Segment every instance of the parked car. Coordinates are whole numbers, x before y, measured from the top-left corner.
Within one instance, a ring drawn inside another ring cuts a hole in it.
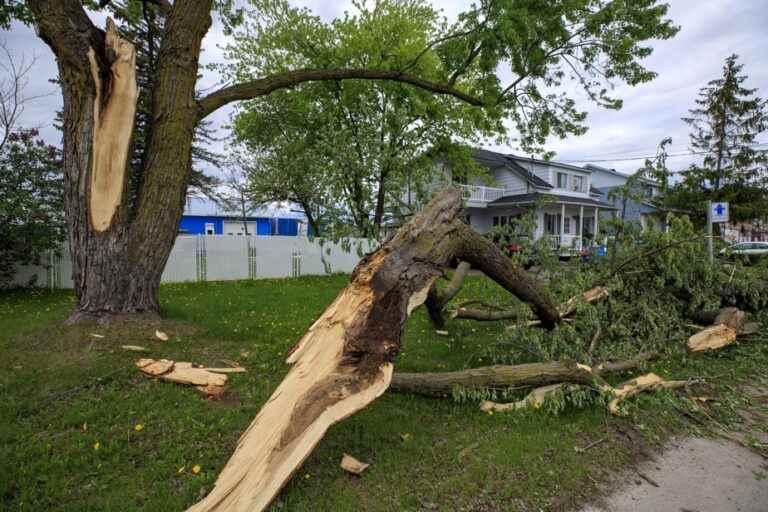
[[[743,256],[751,258],[755,258],[768,255],[768,242],[739,242],[721,250],[720,254],[724,256]]]

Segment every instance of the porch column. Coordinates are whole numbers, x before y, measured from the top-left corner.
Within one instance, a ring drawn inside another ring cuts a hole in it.
[[[580,204],[579,224],[578,229],[579,245],[579,249],[580,251],[583,247],[583,226],[584,210],[584,206]]]
[[[598,223],[599,215],[599,208],[595,205],[594,211],[594,215],[595,219],[594,224],[594,233],[595,241],[598,241],[599,227]]]
[[[559,245],[563,245],[564,243],[564,231],[565,209],[565,205],[563,202],[561,205],[561,215],[560,232],[560,236]]]

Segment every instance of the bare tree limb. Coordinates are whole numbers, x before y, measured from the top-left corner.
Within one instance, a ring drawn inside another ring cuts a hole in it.
[[[322,81],[355,79],[372,80],[386,80],[407,83],[435,93],[452,96],[474,106],[483,106],[484,102],[480,99],[463,92],[451,86],[433,82],[394,70],[368,69],[356,69],[340,68],[338,69],[305,69],[290,71],[251,81],[226,87],[214,92],[198,101],[199,119],[204,118],[216,110],[231,102],[251,99],[269,94],[277,90],[288,88],[310,81]]]

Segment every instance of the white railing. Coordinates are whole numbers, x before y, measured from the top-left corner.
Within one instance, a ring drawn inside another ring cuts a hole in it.
[[[470,202],[485,203],[490,202],[505,196],[510,195],[523,194],[527,192],[527,188],[523,187],[513,189],[509,188],[491,187],[478,185],[456,184],[464,190],[464,199]]]
[[[561,251],[571,250],[580,251],[584,247],[591,247],[594,241],[574,235],[546,235],[546,242],[548,247],[553,250],[563,250]]]

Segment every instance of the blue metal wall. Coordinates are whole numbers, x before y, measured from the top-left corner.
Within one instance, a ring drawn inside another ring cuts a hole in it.
[[[205,234],[205,223],[212,223],[214,226],[214,230],[215,234],[223,234],[223,219],[219,217],[205,216],[190,216],[184,215],[181,220],[179,228],[180,232],[187,234]]]
[[[248,221],[255,221],[257,224],[257,235],[266,236],[274,235],[289,236],[298,236],[298,220],[292,219],[249,218]],[[218,235],[223,234],[223,222],[225,219],[221,217],[184,215],[180,221],[179,232],[186,234],[205,234],[205,227],[206,223],[212,223],[214,226],[214,233]]]

